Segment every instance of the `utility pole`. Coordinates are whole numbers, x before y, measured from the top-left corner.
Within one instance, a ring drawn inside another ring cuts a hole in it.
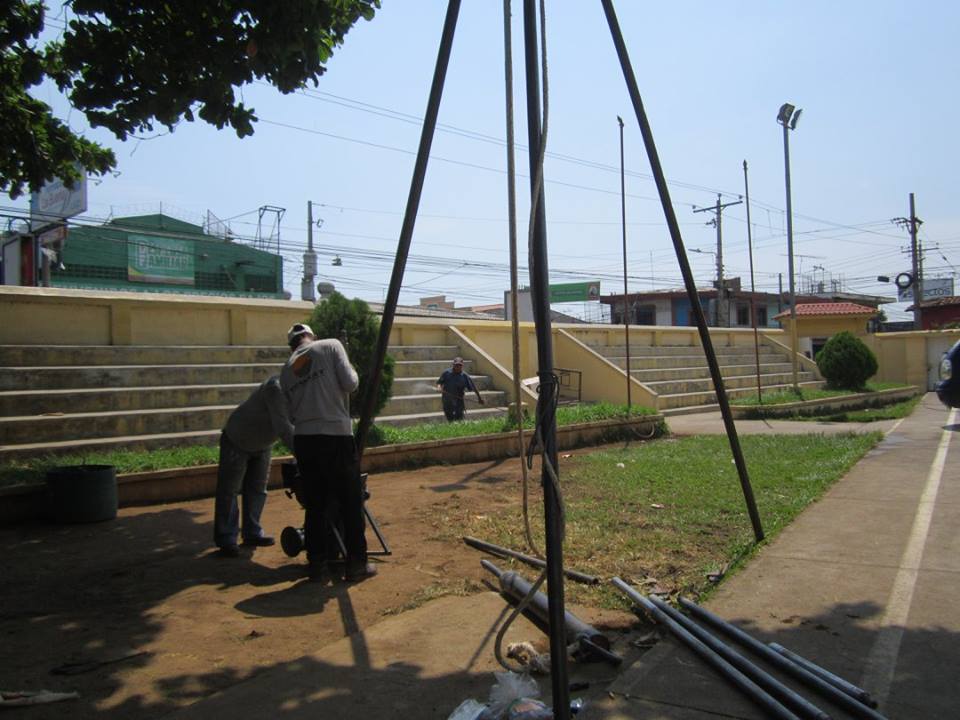
[[[724,286],[722,248],[722,210],[728,207],[741,204],[742,200],[721,204],[721,195],[718,193],[716,203],[713,207],[698,208],[694,207],[693,213],[709,211],[715,213],[714,217],[707,224],[715,225],[717,233],[717,250],[716,254],[717,274],[717,293],[716,324],[719,328],[729,326],[729,308],[727,304],[725,313],[720,310],[725,302],[726,295]]]
[[[313,248],[313,228],[312,201],[308,200],[307,207],[307,251],[303,256],[303,276],[301,286],[301,299],[305,301],[315,302],[316,298],[315,280],[317,273],[317,257]]]
[[[910,285],[913,296],[914,330],[922,330],[921,305],[923,298],[923,285],[922,248],[918,242],[917,231],[922,222],[915,214],[915,198],[914,193],[909,193],[910,218],[894,218],[892,222],[902,227],[907,227],[910,234],[911,242],[912,280]]]
[[[915,198],[914,193],[910,193],[910,221],[911,245],[913,250],[914,274],[914,301],[915,307],[919,308],[924,299],[923,280],[924,273],[923,268],[923,252],[921,243],[917,236],[918,226],[923,223],[916,217],[915,208]],[[922,321],[919,313],[915,317],[915,329],[922,329]]]

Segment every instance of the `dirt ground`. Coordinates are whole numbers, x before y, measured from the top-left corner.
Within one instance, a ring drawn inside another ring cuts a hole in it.
[[[394,554],[379,563],[380,575],[360,584],[320,584],[307,580],[303,556],[291,560],[278,546],[248,551],[236,560],[219,557],[212,545],[213,499],[122,509],[114,522],[69,526],[31,525],[1,530],[2,580],[0,590],[0,690],[79,691],[80,700],[30,708],[29,718],[156,718],[240,682],[263,669],[292,661],[443,594],[479,592],[489,575],[480,568],[481,553],[449,540],[451,525],[466,510],[479,514],[519,511],[521,469],[516,459],[468,465],[444,466],[370,476],[371,508]],[[278,537],[284,525],[301,525],[302,509],[280,491],[271,491],[262,522],[267,532]],[[599,627],[622,630],[634,624],[635,618],[624,613],[587,611],[583,618]],[[377,540],[368,532],[372,550]]]

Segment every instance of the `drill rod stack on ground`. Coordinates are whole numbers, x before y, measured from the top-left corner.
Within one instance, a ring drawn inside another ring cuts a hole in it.
[[[667,628],[683,643],[703,658],[735,686],[774,717],[783,718],[802,717],[814,720],[826,720],[830,716],[712,635],[709,631],[659,598],[643,596],[619,577],[611,581],[639,607]],[[873,709],[876,704],[865,691],[802,658],[798,661],[786,657],[788,651],[775,644],[768,646],[689,600],[679,597],[679,603],[693,616],[723,633],[757,655],[769,664],[794,678],[854,716],[871,720],[884,720],[884,716]]]

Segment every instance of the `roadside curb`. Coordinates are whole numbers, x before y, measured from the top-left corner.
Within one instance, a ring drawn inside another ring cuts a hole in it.
[[[916,385],[903,388],[896,388],[867,393],[855,393],[839,396],[771,405],[730,405],[734,419],[746,419],[783,418],[798,415],[816,415],[825,410],[838,411],[862,409],[884,405],[914,397],[923,393]]]

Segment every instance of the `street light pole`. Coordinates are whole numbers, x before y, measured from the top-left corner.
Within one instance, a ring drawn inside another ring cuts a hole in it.
[[[624,289],[624,319],[626,354],[627,409],[629,414],[631,407],[631,378],[630,355],[628,298],[627,263],[627,247],[625,213],[625,182],[624,159],[624,124],[621,116],[616,116],[619,125],[620,155],[621,207]]]
[[[802,111],[785,102],[780,108],[777,118],[778,122],[783,126],[783,134],[785,166],[786,212],[788,253],[789,294],[790,300],[791,338],[792,380],[794,391],[799,393],[798,372],[798,343],[794,265],[793,237],[792,208],[789,151],[789,131],[794,129]]]

